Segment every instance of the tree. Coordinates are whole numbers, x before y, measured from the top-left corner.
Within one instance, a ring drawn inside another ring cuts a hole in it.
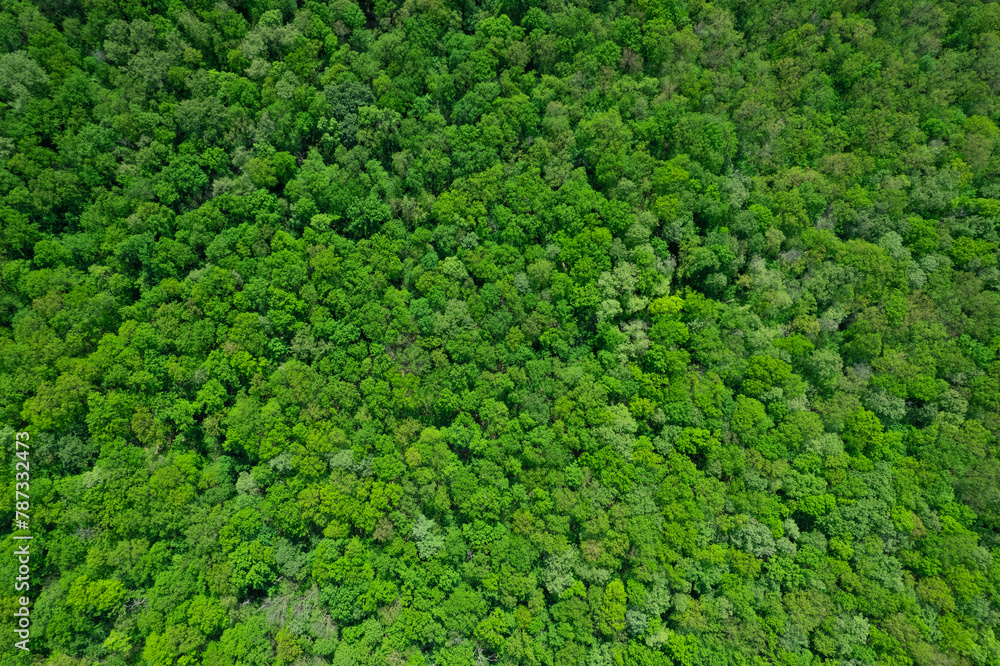
[[[21,50],[2,54],[0,58],[0,87],[3,91],[4,101],[8,101],[15,112],[20,112],[32,100],[48,91],[50,83],[48,75],[26,51]]]
[[[626,597],[624,584],[619,580],[613,580],[606,586],[600,607],[597,613],[597,625],[599,630],[607,636],[615,636],[625,630]]]

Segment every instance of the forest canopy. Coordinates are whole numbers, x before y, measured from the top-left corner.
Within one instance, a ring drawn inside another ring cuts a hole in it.
[[[620,0],[4,0],[0,14],[0,471],[5,548],[14,549],[16,431],[31,434],[31,652],[14,648],[16,560],[0,561],[0,664],[199,666],[329,665],[455,666],[1000,665],[1000,599],[1000,4],[978,0]]]

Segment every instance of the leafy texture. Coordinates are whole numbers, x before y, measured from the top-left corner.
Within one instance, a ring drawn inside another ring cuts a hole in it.
[[[996,3],[647,0],[572,2],[91,0],[80,2],[6,0],[0,10],[0,368],[3,525],[14,521],[14,430],[31,433],[31,655],[13,649],[14,560],[2,563],[4,663],[216,665],[538,665],[882,664],[928,666],[1000,663],[1000,266],[1000,11]]]

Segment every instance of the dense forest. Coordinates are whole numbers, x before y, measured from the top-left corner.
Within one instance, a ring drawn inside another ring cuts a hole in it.
[[[935,0],[3,0],[0,16],[0,436],[4,555],[0,562],[0,664],[451,666],[1000,665],[1000,3]],[[16,432],[30,434],[30,591],[16,592],[15,528]],[[30,651],[15,648],[15,610],[30,596]]]

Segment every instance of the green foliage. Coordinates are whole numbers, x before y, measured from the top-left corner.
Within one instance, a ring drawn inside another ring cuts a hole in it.
[[[192,2],[9,2],[0,4],[0,398],[4,496],[20,491],[14,432],[30,432],[31,656],[39,664],[618,664],[992,664],[1000,661],[1000,454],[1000,152],[1000,14],[995,3],[858,3],[643,0],[634,3],[440,2],[436,0]],[[4,568],[5,635],[13,636],[15,569]]]
[[[626,610],[626,597],[624,585],[620,580],[612,580],[605,589],[598,614],[598,629],[603,633],[609,636],[613,636],[624,630],[626,626],[625,618]]]

